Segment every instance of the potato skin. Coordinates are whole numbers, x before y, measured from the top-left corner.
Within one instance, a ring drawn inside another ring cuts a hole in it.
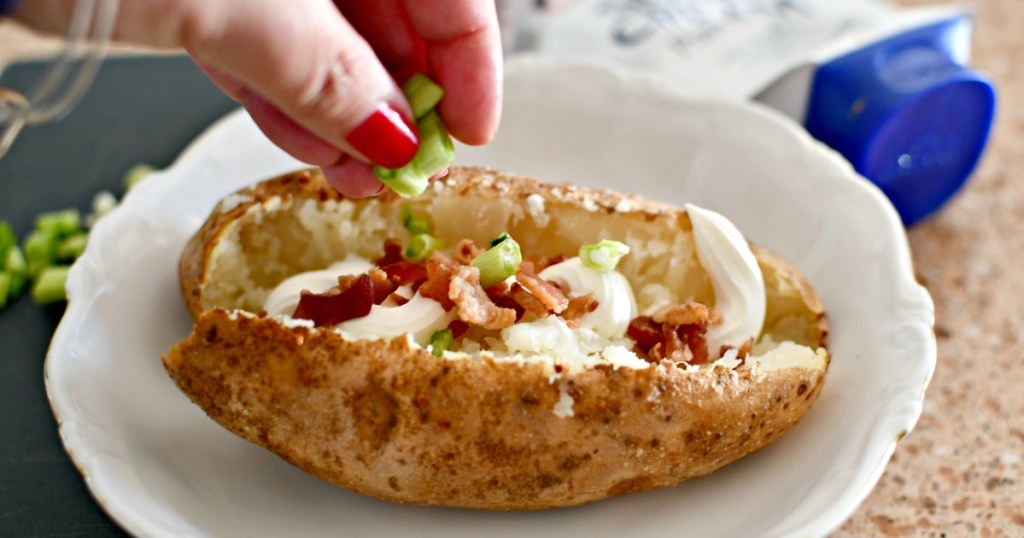
[[[690,373],[667,363],[643,370],[595,368],[552,382],[541,365],[501,362],[439,359],[399,338],[388,341],[345,341],[336,332],[284,327],[272,319],[213,310],[201,313],[191,337],[164,355],[165,367],[182,390],[223,427],[274,452],[305,471],[344,488],[394,502],[503,510],[536,509],[570,506],[637,491],[666,486],[709,473],[773,441],[797,422],[821,391],[826,371],[794,368],[768,374],[748,370],[736,372],[721,368]],[[561,418],[553,413],[563,382],[574,401],[574,416]]]
[[[626,493],[667,486],[711,472],[772,442],[796,423],[820,393],[827,369],[791,368],[776,371],[711,369],[689,372],[666,362],[643,370],[601,367],[553,378],[543,365],[479,360],[439,359],[401,339],[349,342],[333,331],[284,326],[271,318],[204,307],[201,289],[210,280],[206,266],[211,250],[232,220],[277,194],[336,201],[341,198],[316,171],[304,171],[267,181],[243,192],[245,203],[217,207],[183,252],[180,265],[182,295],[196,322],[192,335],[163,355],[164,366],[183,392],[225,428],[268,449],[313,475],[353,491],[400,503],[505,510],[538,509],[578,505]],[[467,192],[520,199],[535,191],[550,202],[557,187],[481,169],[453,168],[448,188],[456,197]],[[822,347],[828,330],[820,301],[799,271],[755,246],[756,257],[795,288],[807,313],[807,330]],[[642,207],[649,219],[675,217],[683,211],[626,195],[602,193],[588,200],[610,214],[623,199]],[[564,392],[573,397],[573,416],[562,418],[552,412]],[[576,200],[572,189],[562,191],[562,200]],[[384,203],[397,201],[390,192],[381,198]]]

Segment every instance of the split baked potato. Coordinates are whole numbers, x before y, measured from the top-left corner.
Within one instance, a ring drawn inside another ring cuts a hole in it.
[[[404,200],[389,192],[369,200],[348,200],[333,191],[318,171],[302,171],[267,181],[223,199],[188,244],[181,257],[180,282],[185,303],[195,319],[193,334],[163,355],[164,366],[182,391],[222,426],[316,476],[344,488],[394,502],[504,510],[564,507],[676,483],[709,473],[772,442],[798,422],[821,392],[828,366],[827,327],[822,305],[805,278],[785,261],[752,246],[764,282],[766,309],[758,340],[727,362],[715,349],[701,365],[633,348],[635,362],[607,360],[599,354],[581,358],[566,348],[536,353],[511,352],[486,331],[441,353],[413,335],[359,339],[331,327],[262,310],[272,289],[292,275],[323,268],[350,255],[379,260],[388,241],[402,243],[411,238],[402,216],[417,215],[429,223],[430,233],[450,247],[468,239],[480,246],[507,231],[526,253],[548,259],[574,255],[581,245],[614,238],[632,249],[616,266],[634,291],[637,313],[650,313],[662,305],[695,303],[715,308],[715,289],[696,252],[691,221],[685,211],[634,196],[552,185],[484,169],[455,167],[418,199]]]

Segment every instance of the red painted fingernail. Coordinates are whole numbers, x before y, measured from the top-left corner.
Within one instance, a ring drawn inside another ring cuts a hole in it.
[[[410,162],[415,155],[419,145],[419,139],[415,128],[396,110],[390,105],[385,103],[381,105],[346,136],[346,141],[373,163],[390,169],[399,168]]]

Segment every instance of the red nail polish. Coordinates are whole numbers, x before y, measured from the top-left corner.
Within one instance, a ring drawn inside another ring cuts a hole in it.
[[[346,136],[346,140],[349,144],[372,162],[386,168],[400,168],[413,159],[419,146],[419,139],[415,128],[396,110],[390,105],[385,103],[381,105]]]

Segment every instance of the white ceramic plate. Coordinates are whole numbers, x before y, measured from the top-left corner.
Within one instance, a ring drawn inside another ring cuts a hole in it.
[[[270,453],[221,429],[177,390],[160,365],[159,354],[188,335],[192,323],[178,295],[177,254],[219,198],[246,184],[301,166],[264,140],[247,116],[236,112],[213,126],[172,166],[131,192],[122,206],[99,224],[69,278],[70,306],[56,333],[46,363],[47,386],[65,444],[98,502],[130,533],[149,536],[536,536],[812,536],[826,534],[847,518],[875,484],[900,437],[916,423],[935,360],[931,299],[913,278],[905,236],[896,215],[883,197],[838,157],[779,116],[763,109],[715,102],[693,102],[641,82],[592,67],[551,67],[526,62],[509,67],[503,127],[495,142],[483,148],[461,148],[458,161],[523,172],[551,180],[634,191],[671,202],[693,201],[726,214],[753,240],[791,259],[808,274],[829,312],[834,361],[823,393],[804,420],[775,444],[711,476],[668,489],[632,495],[579,508],[531,513],[494,513],[391,505],[341,490],[302,473]]]

